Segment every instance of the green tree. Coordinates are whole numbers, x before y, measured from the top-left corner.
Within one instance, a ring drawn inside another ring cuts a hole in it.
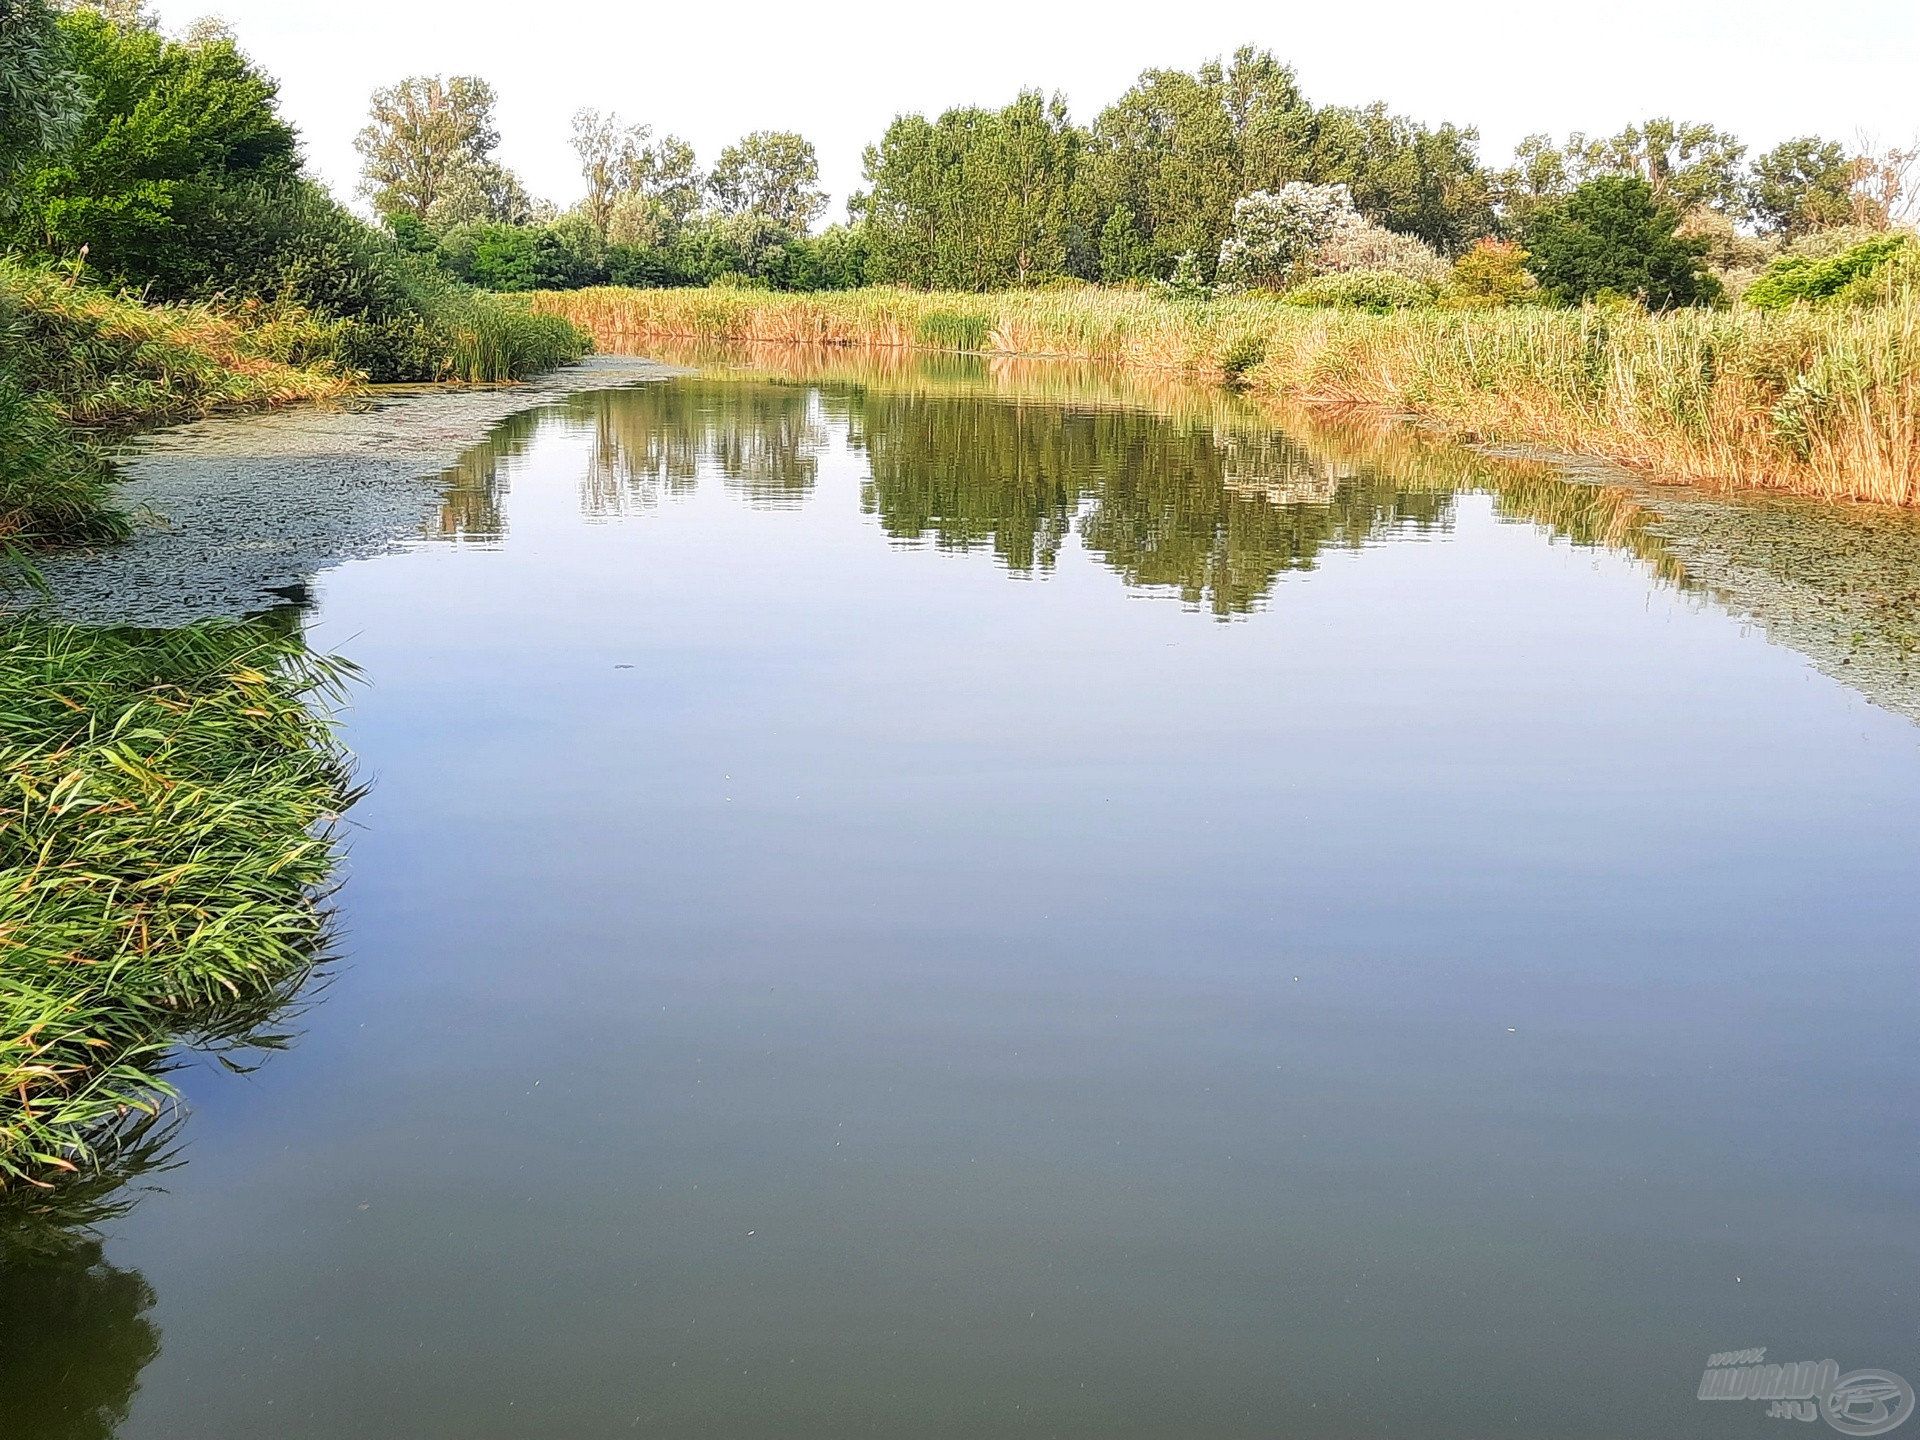
[[[1132,215],[1151,253],[1154,273],[1167,274],[1179,256],[1190,252],[1202,258],[1208,278],[1231,219],[1233,204],[1242,192],[1239,133],[1214,69],[1197,74],[1160,69],[1145,71],[1133,87],[1095,119],[1087,146],[1088,182],[1094,214],[1109,216],[1122,207]]]
[[[1360,214],[1389,229],[1415,236],[1442,253],[1457,253],[1493,227],[1492,182],[1477,160],[1478,131],[1445,123],[1433,129],[1389,112],[1384,103],[1360,108],[1326,107],[1314,113],[1302,178],[1319,185],[1346,185]]]
[[[1101,228],[1100,237],[1100,279],[1110,284],[1149,278],[1152,273],[1152,252],[1140,234],[1133,212],[1124,204],[1116,205]]]
[[[1523,241],[1530,255],[1527,264],[1549,299],[1561,304],[1579,303],[1605,292],[1632,297],[1655,309],[1708,302],[1718,297],[1720,285],[1702,266],[1707,241],[1677,234],[1682,215],[1678,203],[1658,197],[1650,184],[1637,176],[1603,175],[1582,183],[1563,201],[1542,208],[1530,219]]]
[[[87,111],[86,97],[67,36],[48,0],[0,0],[0,221],[4,221],[17,205],[15,186],[28,169],[64,148],[78,133]]]
[[[795,234],[805,232],[826,208],[826,196],[818,189],[818,160],[812,143],[794,132],[756,131],[721,151],[707,182],[719,212],[725,216],[759,215]]]
[[[1579,146],[1579,172],[1583,178],[1611,174],[1636,175],[1647,183],[1656,199],[1675,202],[1683,210],[1704,206],[1740,218],[1744,201],[1739,167],[1747,147],[1731,134],[1702,122],[1679,122],[1659,116],[1632,126],[1605,140],[1584,140]]]
[[[495,92],[487,82],[474,76],[415,76],[373,92],[368,122],[354,142],[363,159],[363,189],[382,215],[407,214],[437,227],[489,219],[511,221],[524,218],[531,208],[517,180],[492,158],[500,139],[494,119]]]
[[[1154,254],[1156,272],[1166,274],[1179,254],[1193,252],[1211,272],[1240,197],[1259,191],[1276,191],[1293,182],[1346,185],[1364,217],[1444,250],[1457,251],[1492,226],[1491,183],[1477,162],[1477,132],[1448,124],[1429,129],[1380,106],[1314,109],[1302,96],[1293,72],[1267,52],[1243,46],[1228,63],[1210,62],[1194,73],[1152,69],[1094,122],[1088,154],[1088,208],[1097,225],[1121,205],[1130,210]]]
[[[866,157],[867,191],[857,198],[857,208],[869,228],[871,278],[919,286],[970,289],[1029,284],[1066,273],[1070,249],[1086,248],[1075,244],[1073,208],[1083,135],[1068,120],[1063,102],[1029,91],[1001,110],[953,109],[931,122],[920,116],[901,116]]]
[[[90,10],[63,15],[60,25],[92,103],[59,156],[27,172],[18,183],[14,242],[24,248],[72,258],[86,248],[89,263],[107,275],[172,297],[193,292],[207,271],[208,259],[199,230],[234,185],[293,181],[298,171],[296,136],[275,111],[276,86],[225,40],[188,44],[171,41],[148,29],[121,26]]]
[[[573,117],[573,144],[587,189],[581,208],[585,218],[603,240],[621,244],[657,246],[669,243],[698,209],[705,181],[698,171],[694,150],[683,138],[669,134],[654,140],[649,126],[625,124],[615,115],[584,107]]]
[[[1749,185],[1749,207],[1752,218],[1762,229],[1794,239],[1813,230],[1845,224],[1852,220],[1854,209],[1852,193],[1856,176],[1856,163],[1839,143],[1805,135],[1785,141],[1755,160]]]
[[[637,189],[644,173],[650,133],[648,126],[624,124],[616,114],[583,106],[572,117],[572,142],[587,189],[581,208],[586,219],[603,237],[607,234],[616,202],[623,196]]]
[[[1513,164],[1491,177],[1491,198],[1504,231],[1519,232],[1539,209],[1565,198],[1575,183],[1567,152],[1555,144],[1547,133],[1537,132],[1525,136],[1516,147]]]

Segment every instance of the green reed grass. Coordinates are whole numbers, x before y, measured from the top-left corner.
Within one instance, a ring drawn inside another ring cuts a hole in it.
[[[310,654],[297,636],[269,622],[219,623],[166,632],[104,631],[18,617],[0,624],[0,994],[0,1188],[90,1169],[103,1142],[137,1127],[167,1095],[162,1062],[177,1037],[218,1025],[238,1008],[280,1000],[313,964],[324,921],[316,896],[331,872],[330,827],[351,796],[344,761],[319,702],[337,698],[348,668]]]

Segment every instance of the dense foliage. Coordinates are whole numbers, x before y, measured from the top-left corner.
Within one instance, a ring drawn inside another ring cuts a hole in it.
[[[0,223],[17,206],[16,183],[38,161],[68,144],[86,114],[86,97],[79,74],[74,67],[69,40],[48,0],[0,0]]]
[[[144,28],[119,26],[88,10],[62,16],[61,26],[90,103],[70,140],[22,176],[13,231],[15,245],[62,257],[85,257],[99,274],[164,298],[183,298],[204,290],[206,249],[198,232],[232,186],[283,183],[297,176],[297,138],[275,111],[276,86],[248,64],[229,40],[177,43]]]
[[[1634,299],[1655,310],[1712,300],[1720,285],[1702,266],[1706,242],[1678,234],[1682,214],[1675,202],[1660,199],[1651,184],[1635,176],[1602,175],[1585,182],[1564,200],[1541,208],[1528,221],[1523,242],[1530,253],[1529,264],[1549,298],[1560,303],[1576,303],[1607,294]]]
[[[1889,283],[1902,273],[1912,282],[1920,279],[1920,245],[1910,233],[1892,233],[1872,237],[1823,257],[1792,253],[1775,260],[1744,293],[1743,302],[1761,309],[1779,309],[1798,303],[1871,303],[1881,298]]]

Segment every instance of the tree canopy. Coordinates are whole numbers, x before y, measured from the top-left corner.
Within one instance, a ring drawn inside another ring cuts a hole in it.
[[[1632,175],[1602,175],[1584,182],[1562,201],[1542,207],[1530,218],[1524,238],[1530,268],[1549,297],[1559,303],[1578,303],[1607,293],[1638,300],[1650,308],[1663,309],[1713,299],[1719,283],[1702,268],[1706,241],[1677,234],[1683,213],[1673,200],[1661,198],[1648,181]]]

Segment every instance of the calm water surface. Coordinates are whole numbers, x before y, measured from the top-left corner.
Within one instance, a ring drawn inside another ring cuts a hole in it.
[[[582,397],[509,423],[449,476],[445,513],[416,548],[320,575],[308,631],[365,668],[344,727],[371,792],[352,817],[332,980],[293,1021],[296,1043],[243,1078],[195,1061],[180,1165],[89,1248],[0,1280],[7,1440],[611,1437],[1579,1437],[1768,1436],[1765,1405],[1694,1400],[1707,1354],[1740,1347],[1920,1375],[1920,988],[1920,729],[1867,703],[1688,587],[1621,497],[1386,435],[1285,433],[1221,396],[1121,405],[1095,387],[1007,384],[951,364],[881,376],[707,376]]]

